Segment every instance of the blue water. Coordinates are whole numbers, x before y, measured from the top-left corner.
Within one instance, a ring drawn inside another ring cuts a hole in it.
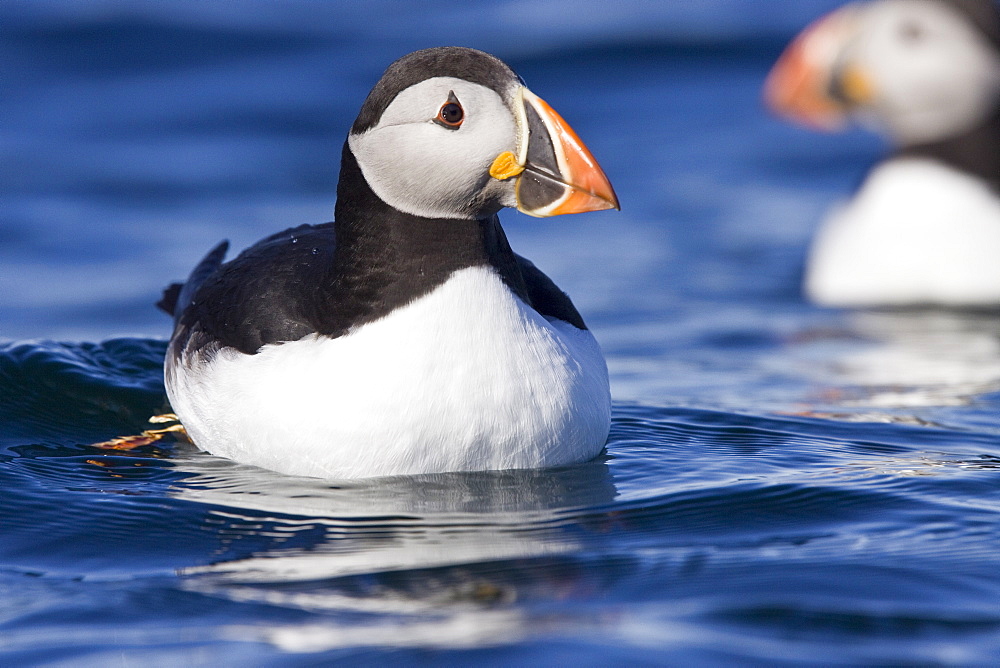
[[[759,84],[785,41],[834,0],[714,0],[654,3],[553,0],[450,3],[402,2],[69,2],[5,0],[0,6],[0,338],[0,665],[267,665],[380,664],[979,665],[1000,663],[1000,317],[995,313],[912,311],[855,313],[818,309],[801,300],[798,283],[807,241],[824,212],[849,194],[884,147],[865,133],[823,137],[782,125],[760,108]],[[607,453],[594,462],[557,470],[421,476],[342,483],[289,477],[220,460],[172,440],[122,453],[87,445],[144,428],[145,418],[164,409],[160,366],[170,323],[152,307],[163,284],[181,278],[210,246],[226,237],[238,248],[282,227],[330,219],[341,143],[363,97],[390,60],[416,48],[453,43],[482,47],[504,58],[575,127],[602,163],[618,191],[624,211],[545,220],[505,213],[510,241],[571,294],[607,353],[616,403]]]

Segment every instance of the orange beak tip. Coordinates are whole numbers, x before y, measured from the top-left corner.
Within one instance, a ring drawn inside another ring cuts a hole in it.
[[[562,195],[552,203],[532,210],[521,210],[538,217],[612,209],[620,210],[619,201],[607,177],[589,150],[568,123],[543,100],[525,90],[524,94],[526,103],[530,104],[543,121],[555,152],[556,165],[541,169],[562,188]]]
[[[546,215],[560,215],[598,211],[613,209],[620,210],[620,205],[614,191],[610,189],[610,184],[608,183],[608,189],[597,192],[569,185],[566,186],[568,193],[561,203],[549,210]]]
[[[836,62],[843,47],[854,29],[852,12],[842,8],[816,21],[801,32],[783,52],[767,76],[763,89],[764,101],[771,110],[780,116],[814,130],[831,132],[842,130],[847,124],[847,110],[844,104],[834,99],[829,92]]]

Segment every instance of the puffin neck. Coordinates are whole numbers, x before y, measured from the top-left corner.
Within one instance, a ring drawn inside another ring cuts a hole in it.
[[[986,122],[965,133],[937,141],[918,144],[901,148],[896,154],[900,157],[919,157],[937,160],[968,174],[981,178],[995,191],[1000,192],[1000,105]]]
[[[345,310],[350,313],[350,321],[356,326],[377,319],[431,291],[446,281],[455,272],[468,267],[491,266],[515,293],[527,302],[526,288],[514,254],[495,215],[485,219],[443,219],[425,218],[399,211],[381,200],[369,186],[348,144],[344,143],[335,211],[336,246],[330,271],[323,284],[324,302],[337,305],[338,319],[324,324],[323,309],[315,315],[320,334],[342,335]]]

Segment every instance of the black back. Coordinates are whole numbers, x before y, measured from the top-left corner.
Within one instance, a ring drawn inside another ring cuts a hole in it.
[[[231,347],[251,355],[264,345],[295,340],[312,333],[339,338],[352,328],[382,317],[440,286],[454,271],[473,266],[491,266],[514,293],[544,316],[558,318],[584,330],[586,325],[568,297],[534,265],[513,253],[496,216],[483,220],[428,219],[400,212],[379,199],[367,184],[348,145],[344,144],[335,223],[293,228],[271,236],[249,248],[229,263],[221,264],[224,247],[219,246],[200,263],[183,289],[169,288],[160,305],[175,314],[176,324],[172,353],[193,348]]]

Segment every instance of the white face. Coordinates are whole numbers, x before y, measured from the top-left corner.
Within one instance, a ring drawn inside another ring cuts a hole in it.
[[[1000,95],[1000,58],[990,43],[968,19],[955,10],[935,0],[884,0],[864,8],[864,28],[849,53],[851,60],[863,66],[872,78],[876,98],[858,116],[888,131],[899,142],[909,144],[945,138],[971,129],[986,118]]]
[[[349,136],[349,145],[369,185],[382,200],[400,211],[429,218],[465,218],[490,216],[504,206],[514,206],[513,180],[501,182],[489,176],[490,166],[501,152],[518,152],[518,123],[499,95],[489,88],[453,77],[435,77],[406,88],[396,96],[386,109],[377,125],[361,134]],[[450,100],[462,107],[461,125],[448,127],[435,119]]]

